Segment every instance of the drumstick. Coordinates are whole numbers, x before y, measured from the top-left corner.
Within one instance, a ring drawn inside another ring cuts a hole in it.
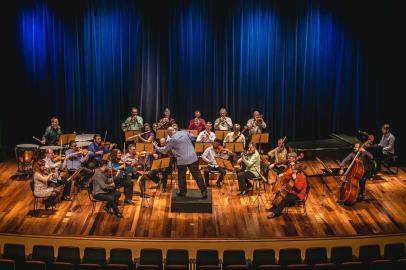
[[[31,137],[36,140],[42,144],[44,144],[42,141],[34,136]]]

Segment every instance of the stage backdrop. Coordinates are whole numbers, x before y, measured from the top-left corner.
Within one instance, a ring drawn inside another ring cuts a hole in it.
[[[9,79],[13,86],[9,93],[20,109],[15,109],[11,117],[4,118],[3,139],[10,149],[16,143],[31,142],[31,135],[41,136],[51,116],[58,116],[65,132],[103,133],[108,130],[108,140],[122,141],[120,125],[128,115],[131,106],[138,107],[145,122],[156,122],[165,107],[171,108],[175,118],[182,128],[192,118],[194,109],[201,110],[205,119],[214,121],[220,107],[225,106],[234,121],[245,125],[253,110],[259,110],[267,123],[272,140],[285,134],[290,140],[322,138],[333,132],[352,133],[359,129],[377,132],[382,122],[390,120],[386,111],[391,106],[383,104],[387,101],[384,86],[386,72],[379,51],[382,42],[374,40],[381,38],[387,30],[379,28],[375,12],[360,18],[364,6],[348,1],[338,3],[310,1],[83,1],[79,4],[74,1],[19,1],[10,12],[8,39],[3,46],[7,47],[6,58],[15,65]],[[390,14],[383,9],[382,14],[387,24]],[[382,7],[372,6],[377,14]]]

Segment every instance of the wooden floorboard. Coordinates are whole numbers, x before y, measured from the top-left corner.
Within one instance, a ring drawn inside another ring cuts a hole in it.
[[[94,215],[91,214],[91,205],[85,190],[82,190],[78,197],[81,203],[81,209],[70,210],[77,202],[63,202],[58,204],[55,212],[40,210],[37,216],[32,216],[33,201],[28,178],[12,178],[16,171],[16,164],[12,162],[0,163],[0,233],[32,234],[70,236],[98,236],[131,237],[154,239],[192,239],[196,238],[257,239],[292,237],[314,237],[347,236],[400,233],[406,232],[406,170],[401,168],[398,175],[380,173],[371,181],[367,182],[367,200],[350,207],[336,205],[336,197],[339,187],[334,177],[313,176],[308,178],[311,188],[307,205],[308,215],[304,217],[299,208],[290,209],[289,214],[269,221],[262,205],[260,211],[252,202],[257,196],[241,197],[237,196],[238,183],[232,174],[227,175],[223,189],[212,187],[213,199],[213,212],[209,214],[170,213],[170,200],[171,192],[163,193],[157,192],[153,184],[148,183],[148,193],[152,195],[148,208],[141,206],[141,199],[135,194],[135,206],[122,205],[122,198],[119,204],[125,218],[119,219],[104,212],[101,203],[97,203]],[[321,165],[314,161],[305,161],[307,175],[316,175],[321,173]],[[337,167],[337,161],[327,161],[328,166]],[[188,181],[189,188],[197,187],[194,181]],[[169,191],[176,186],[176,176],[172,185],[168,185]],[[269,194],[263,194],[262,199],[269,199]],[[135,184],[135,191],[140,190]]]

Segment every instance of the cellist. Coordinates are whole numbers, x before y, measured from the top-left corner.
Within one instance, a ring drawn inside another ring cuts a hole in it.
[[[359,182],[359,190],[358,194],[357,201],[360,201],[364,199],[365,195],[365,190],[366,180],[371,177],[372,172],[371,163],[370,161],[373,159],[373,155],[362,147],[360,149],[360,143],[355,143],[354,146],[354,151],[347,155],[347,156],[340,164],[340,169],[339,174],[342,175],[344,174],[344,166],[347,164],[352,162],[358,151],[361,152],[359,156],[360,161],[361,160],[365,170],[363,175]]]
[[[279,174],[279,178],[281,182],[281,188],[283,188],[286,183],[292,179],[294,181],[294,185],[291,191],[283,198],[282,202],[275,206],[274,204],[270,209],[266,209],[267,212],[271,212],[272,213],[266,217],[270,219],[280,216],[280,215],[285,207],[288,206],[297,200],[305,198],[307,186],[307,181],[306,177],[304,173],[304,168],[297,162],[298,158],[297,154],[294,152],[288,153],[288,160],[285,162],[288,167],[283,173]]]

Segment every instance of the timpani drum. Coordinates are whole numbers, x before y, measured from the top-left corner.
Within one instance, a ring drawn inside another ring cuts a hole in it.
[[[33,173],[33,167],[34,163],[37,159],[39,145],[33,144],[19,144],[15,146],[15,153],[17,165],[17,175],[29,175]]]

